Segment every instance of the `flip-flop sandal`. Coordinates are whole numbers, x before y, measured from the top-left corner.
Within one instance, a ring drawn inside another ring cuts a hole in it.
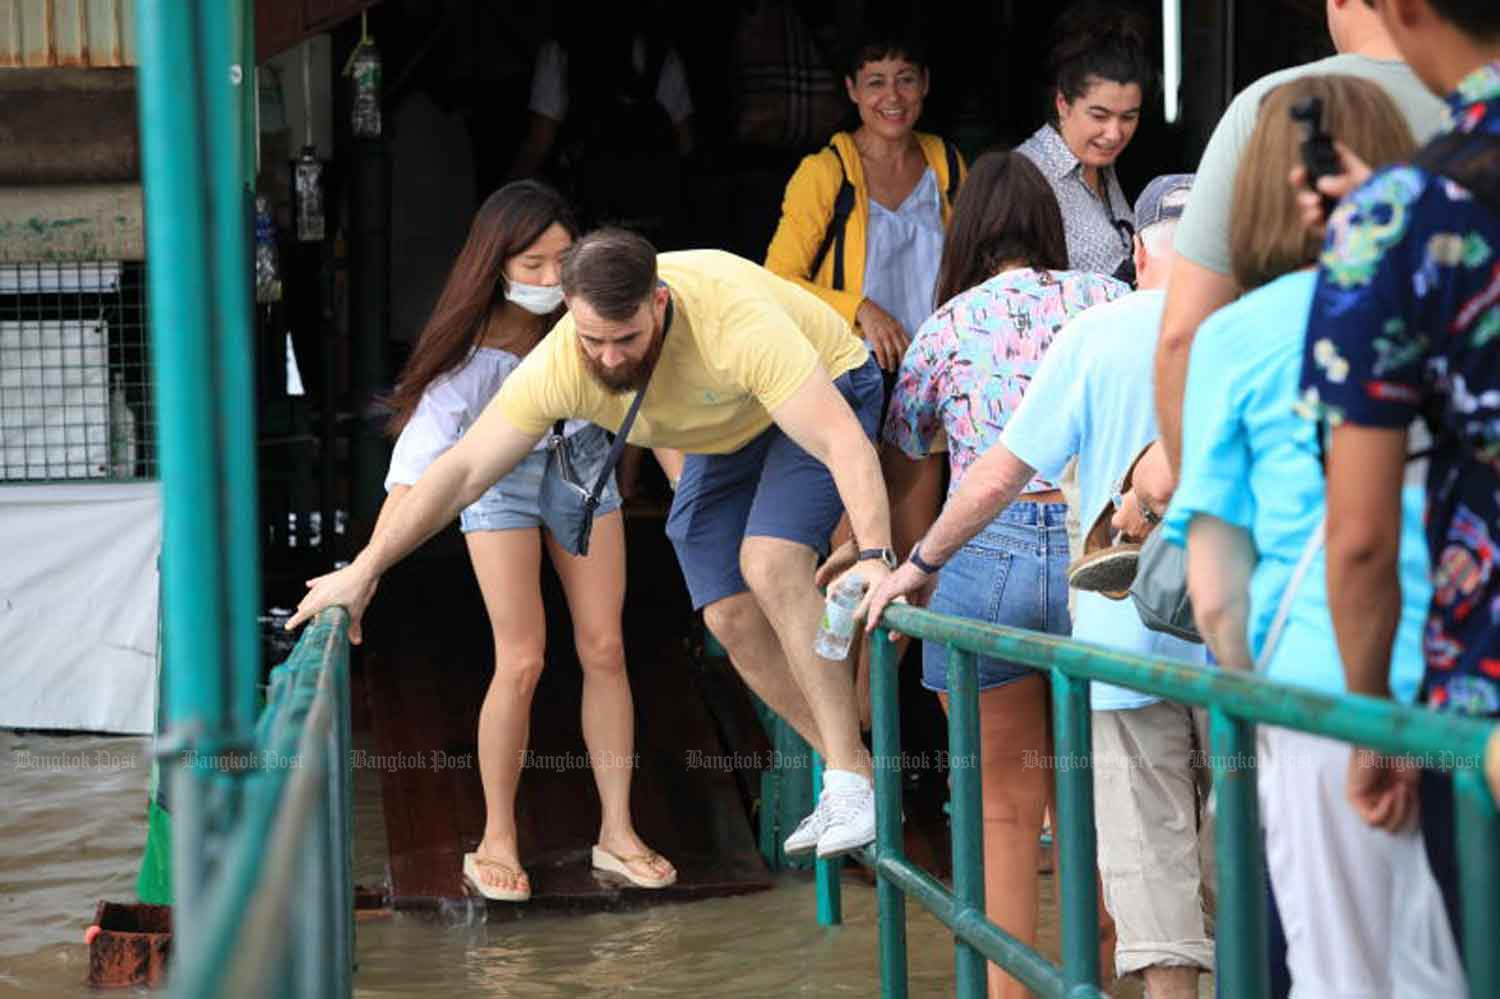
[[[501,862],[481,857],[474,853],[465,853],[463,861],[463,875],[467,886],[487,899],[496,901],[521,902],[528,901],[532,894],[529,885],[524,888],[500,888],[485,883],[480,876],[480,868],[484,867],[498,872],[512,880],[525,876],[524,871]]]
[[[622,877],[636,887],[651,889],[659,889],[675,884],[678,873],[674,870],[668,875],[653,877],[639,874],[630,869],[630,864],[648,864],[662,856],[651,850],[633,855],[616,855],[595,844],[592,849],[592,865],[594,870]]]
[[[1083,538],[1083,554],[1068,565],[1066,576],[1069,587],[1082,591],[1094,592],[1116,601],[1125,599],[1134,580],[1138,565],[1142,542],[1120,540],[1111,525],[1116,508],[1112,500],[1106,502]],[[1134,469],[1151,445],[1147,445],[1134,458],[1119,482],[1116,492],[1122,495],[1131,488]]]
[[[1112,599],[1122,599],[1127,593],[1136,573],[1141,545],[1133,542],[1120,542],[1082,557],[1069,565],[1067,572],[1067,582],[1070,587],[1082,591],[1097,592]]]

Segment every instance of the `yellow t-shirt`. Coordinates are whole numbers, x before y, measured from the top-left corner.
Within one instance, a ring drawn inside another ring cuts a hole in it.
[[[869,351],[838,312],[810,292],[745,259],[714,249],[659,254],[657,271],[674,296],[674,315],[642,405],[627,439],[634,444],[709,454],[735,452],[771,425],[770,412],[796,393],[820,362],[832,379],[862,365]],[[558,419],[585,419],[611,430],[619,430],[635,393],[614,394],[596,382],[581,362],[573,319],[566,315],[502,384],[494,402],[509,421],[523,432],[541,435]]]

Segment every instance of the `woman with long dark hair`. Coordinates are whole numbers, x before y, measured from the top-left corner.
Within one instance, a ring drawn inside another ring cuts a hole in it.
[[[545,442],[461,514],[461,525],[492,627],[496,667],[479,716],[478,757],[486,804],[486,828],[477,850],[464,856],[464,876],[474,889],[492,900],[525,901],[532,891],[518,854],[514,802],[528,736],[531,700],[543,667],[546,625],[539,580],[541,553],[545,547],[560,580],[571,611],[577,655],[583,670],[582,727],[601,799],[602,823],[592,863],[641,887],[660,888],[676,881],[672,865],[644,845],[635,831],[629,810],[634,715],[623,647],[624,541],[619,496],[612,479],[598,507],[588,556],[572,556],[542,526],[539,494],[548,459]],[[544,184],[527,180],[503,186],[482,204],[442,293],[390,400],[395,411],[390,428],[399,434],[386,484],[389,494],[374,531],[378,534],[424,469],[455,442],[561,313],[560,261],[578,233],[573,213],[559,194]],[[605,462],[610,443],[602,428],[580,421],[568,421],[563,434],[580,476],[592,483]]]
[[[1129,286],[1101,274],[1069,270],[1063,219],[1043,173],[1018,151],[989,152],[977,159],[959,195],[937,276],[938,309],[919,329],[902,362],[883,432],[884,465],[892,509],[910,502],[919,467],[946,439],[953,497],[977,458],[998,441],[1057,331],[1082,311],[1126,294]],[[987,915],[1019,940],[1034,944],[1037,930],[1039,837],[1052,790],[1051,771],[1034,763],[1051,755],[1047,677],[1017,663],[980,656],[978,669]],[[1064,523],[1067,507],[1056,484],[1035,476],[1012,504],[942,565],[931,607],[941,613],[1066,636],[1070,632],[1065,571],[1069,555]],[[946,647],[925,643],[922,685],[937,693],[947,711]],[[992,968],[990,997],[1024,995],[1020,984]],[[920,559],[920,542],[909,558]]]

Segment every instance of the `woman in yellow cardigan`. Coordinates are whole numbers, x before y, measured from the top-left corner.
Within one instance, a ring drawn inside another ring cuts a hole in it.
[[[884,371],[894,374],[912,334],[935,308],[932,298],[946,223],[965,167],[955,148],[939,137],[914,131],[930,84],[924,58],[914,40],[873,34],[857,48],[844,83],[862,123],[853,133],[836,132],[827,148],[804,159],[786,187],[781,219],[767,253],[766,268],[805,286],[838,310],[863,335]]]

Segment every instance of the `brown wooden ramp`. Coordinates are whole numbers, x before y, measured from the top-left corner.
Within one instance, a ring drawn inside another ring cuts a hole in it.
[[[747,892],[770,887],[733,771],[704,763],[728,755],[695,681],[687,644],[693,620],[681,579],[657,517],[626,521],[630,574],[625,617],[628,661],[635,703],[639,765],[631,789],[636,828],[646,842],[669,858],[679,870],[678,884],[656,892],[621,887],[593,876],[588,853],[598,834],[599,806],[579,722],[581,680],[560,589],[548,569],[543,583],[549,622],[547,665],[533,704],[529,766],[522,778],[517,805],[521,858],[534,888],[528,907],[604,908]],[[394,905],[405,908],[435,907],[462,896],[461,862],[482,836],[485,809],[474,751],[478,712],[493,666],[487,620],[462,543],[447,535],[387,575],[368,615],[364,669],[378,751],[374,758],[354,762],[381,768]]]

